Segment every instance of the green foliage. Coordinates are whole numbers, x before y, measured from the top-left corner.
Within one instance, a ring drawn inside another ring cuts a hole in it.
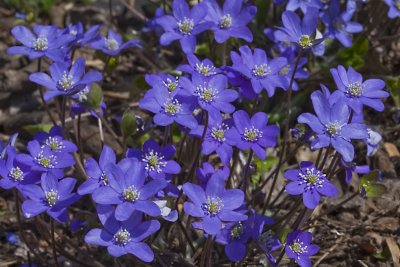
[[[257,172],[252,176],[252,181],[255,187],[256,186],[257,186],[261,179],[262,175],[270,171],[272,167],[278,163],[278,158],[276,157],[271,156],[267,156],[265,160],[261,160],[257,158],[255,161],[256,167]]]
[[[49,132],[51,128],[54,125],[50,124],[46,124],[42,123],[40,124],[28,125],[23,128],[28,132],[33,135],[41,131],[48,132]]]
[[[396,76],[398,77],[392,77],[386,80],[387,85],[390,89],[390,94],[394,101],[396,105],[396,106],[400,106],[400,76]]]
[[[367,38],[366,38],[361,37],[354,41],[354,42],[352,46],[348,48],[344,49],[343,49],[339,52],[337,57],[340,64],[341,64],[347,67],[351,66],[355,69],[358,69],[364,66],[365,63],[364,58],[369,48],[369,42]]]
[[[32,21],[37,17],[39,13],[49,13],[50,9],[55,5],[56,1],[57,0],[3,0],[5,4],[7,4],[11,6],[20,12],[26,13],[27,17],[27,22]]]
[[[137,132],[135,131],[137,130],[136,119],[135,114],[130,110],[126,110],[123,115],[122,117],[121,124],[121,130],[124,136],[127,137],[132,135]]]
[[[88,103],[89,107],[95,110],[99,110],[103,99],[103,94],[102,89],[100,85],[96,83],[93,83],[91,87],[91,89],[88,96]]]
[[[287,235],[293,231],[293,229],[289,228],[285,228],[282,233],[279,239],[280,239],[281,243],[283,243],[283,245],[286,241]]]
[[[386,190],[385,186],[379,183],[378,184],[379,171],[373,171],[368,174],[363,176],[360,181],[359,187],[359,191],[365,190],[366,194],[366,197],[378,197],[384,194]]]

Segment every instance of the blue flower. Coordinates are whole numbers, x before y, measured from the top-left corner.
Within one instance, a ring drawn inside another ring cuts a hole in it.
[[[237,60],[233,60],[234,64],[232,67],[235,70],[251,81],[252,88],[256,94],[261,94],[262,89],[266,89],[269,97],[273,96],[277,87],[284,88],[288,87],[286,79],[285,79],[279,75],[279,71],[288,64],[287,59],[283,57],[279,57],[271,60],[267,58],[266,54],[264,50],[258,48],[254,49],[254,55],[248,46],[243,46],[238,49],[240,50],[242,61]],[[238,56],[235,52],[231,52],[231,58],[238,57]]]
[[[34,139],[38,141],[42,146],[49,147],[53,152],[58,153],[67,153],[76,152],[77,148],[75,144],[67,140],[63,140],[62,136],[63,136],[62,128],[58,126],[53,126],[48,133],[41,131],[35,134]]]
[[[101,27],[101,25],[97,25],[91,26],[85,33],[83,24],[80,22],[77,23],[68,25],[64,32],[74,36],[75,37],[71,44],[69,45],[73,46],[82,47],[92,42],[97,41],[100,39],[99,31]]]
[[[6,159],[7,149],[9,147],[14,147],[16,140],[19,134],[18,133],[14,133],[16,134],[11,135],[7,143],[6,144],[4,143],[0,140],[0,159]]]
[[[311,99],[317,116],[310,113],[303,113],[298,118],[298,122],[307,124],[315,133],[317,138],[311,145],[311,149],[318,149],[332,145],[335,150],[340,153],[346,162],[351,162],[354,157],[354,148],[351,143],[351,139],[367,139],[367,134],[366,125],[359,123],[349,123],[350,112],[348,107],[343,99],[340,99],[332,104],[332,98],[328,98],[320,91],[312,92]]]
[[[167,89],[169,93],[173,96],[179,93],[182,88],[181,86],[180,77],[176,76],[175,77],[169,74],[165,74],[161,73],[158,74],[147,74],[145,75],[145,79],[148,84],[152,86],[152,88],[148,90],[149,91],[145,94],[148,96],[153,89],[157,89],[162,88]]]
[[[196,167],[196,174],[199,180],[201,186],[205,189],[209,180],[214,173],[219,173],[218,175],[224,178],[225,182],[226,181],[230,173],[230,171],[228,167],[224,166],[217,169],[214,169],[213,165],[212,165],[208,162],[203,162],[203,168],[198,167],[197,169]]]
[[[290,83],[291,78],[295,67],[296,62],[296,57],[295,53],[292,49],[288,48],[280,54],[282,55],[280,56],[286,57],[288,62],[288,64],[282,68],[279,72],[279,76],[280,74],[286,81],[287,82],[282,84],[287,87],[283,89],[288,90]],[[303,68],[303,67],[307,62],[307,58],[303,57],[299,60],[298,64],[294,78],[295,79],[304,79],[309,77],[308,73]],[[292,87],[293,91],[297,91],[299,87],[298,88],[298,83],[294,80],[293,81]]]
[[[330,36],[337,39],[340,43],[346,47],[350,47],[352,43],[352,33],[357,33],[363,31],[363,26],[359,23],[350,21],[353,15],[356,10],[355,6],[353,6],[349,0],[347,8],[342,14],[340,8],[341,4],[340,1],[332,1],[329,3],[328,10],[322,14],[322,20],[327,27],[325,35]]]
[[[150,139],[145,142],[143,146],[143,151],[136,149],[128,149],[126,156],[129,158],[134,158],[145,163],[146,164],[145,168],[149,176],[154,179],[164,179],[168,176],[179,173],[181,169],[180,165],[176,161],[172,160],[173,156],[176,151],[176,149],[173,145],[169,144],[161,148],[155,141]]]
[[[70,42],[74,40],[74,36],[70,34],[66,34],[58,29],[56,26],[47,26],[37,25],[33,27],[33,34],[27,27],[20,25],[14,27],[11,31],[13,35],[23,46],[13,46],[8,48],[7,53],[13,55],[21,54],[26,55],[31,59],[34,59],[43,57],[47,57],[56,62],[64,62],[67,50],[66,49]]]
[[[122,50],[133,47],[141,47],[139,44],[139,40],[137,39],[132,39],[124,43],[121,36],[110,29],[108,32],[108,36],[106,37],[102,36],[99,40],[91,42],[90,47],[97,50],[100,50],[104,53],[110,56],[114,56],[120,54]]]
[[[123,222],[115,220],[114,210],[112,206],[102,205],[97,205],[97,210],[98,216],[104,228],[103,229],[95,228],[88,232],[85,237],[85,243],[107,247],[108,253],[115,257],[119,257],[128,253],[133,255],[145,262],[151,262],[154,258],[154,254],[151,249],[143,240],[155,232],[160,229],[160,223],[155,220],[146,221],[142,222],[142,216],[139,212],[129,217],[129,219]]]
[[[201,218],[202,220],[202,228],[207,234],[214,235],[218,233],[222,228],[222,222],[236,222],[246,220],[247,216],[235,210],[244,204],[244,192],[238,189],[233,189],[225,190],[224,186],[225,182],[224,178],[219,174],[217,173],[212,176],[208,182],[205,190],[201,187],[195,184],[189,183],[185,183],[183,186],[183,191],[192,202],[184,202],[184,212],[194,217]]]
[[[277,136],[279,133],[279,127],[275,125],[267,125],[268,120],[268,116],[263,112],[259,112],[253,115],[251,119],[250,119],[248,114],[244,110],[240,110],[233,113],[233,118],[235,123],[235,127],[233,127],[227,131],[225,135],[228,141],[228,143],[237,147],[242,150],[252,149],[257,156],[261,159],[264,160],[266,156],[266,147],[274,147],[277,143]]]
[[[398,0],[385,0],[383,1],[387,4],[388,8],[389,6],[388,17],[392,19],[399,17],[400,17],[400,1]]]
[[[245,26],[253,19],[258,9],[254,6],[247,6],[242,9],[243,1],[241,0],[233,0],[225,1],[222,10],[216,0],[206,0],[204,2],[208,8],[207,11],[206,21],[210,21],[214,24],[211,29],[214,31],[214,36],[217,43],[223,43],[231,37],[243,39],[248,42],[252,42],[253,38],[252,32]]]
[[[131,216],[133,212],[137,210],[152,216],[160,216],[160,208],[155,203],[150,200],[154,195],[166,186],[166,181],[162,179],[155,180],[145,183],[146,176],[145,164],[140,162],[131,160],[126,170],[125,168],[115,164],[109,164],[106,168],[106,173],[109,186],[104,186],[95,190],[92,195],[94,201],[99,204],[113,205],[117,205],[115,213],[115,218],[120,221],[125,221]]]
[[[165,15],[156,19],[156,22],[165,30],[160,39],[161,45],[168,45],[175,40],[179,40],[183,50],[186,53],[194,53],[196,44],[196,35],[211,28],[212,23],[208,22],[204,22],[204,18],[206,15],[207,10],[203,3],[200,3],[196,5],[190,10],[188,5],[185,0],[173,0],[173,16],[169,15]]]
[[[76,193],[72,193],[76,183],[76,179],[67,177],[59,181],[57,177],[50,173],[44,173],[41,178],[41,182],[40,186],[35,184],[26,185],[22,187],[21,191],[28,199],[23,202],[22,207],[22,212],[26,218],[30,218],[42,213],[45,212],[54,219],[60,222],[64,222],[68,220],[67,207],[79,200],[80,196]]]
[[[319,203],[321,194],[331,197],[335,197],[339,193],[335,186],[328,180],[324,174],[320,171],[310,162],[302,161],[300,164],[300,169],[296,169],[288,170],[284,173],[284,177],[292,181],[291,183],[287,184],[285,188],[288,193],[292,195],[296,195],[303,194],[303,202],[306,207],[310,209],[314,209]]]
[[[305,13],[306,13],[309,7],[310,8],[322,9],[323,5],[320,0],[289,0],[286,6],[286,10],[295,11],[300,8],[304,14]]]
[[[67,95],[71,96],[77,93],[93,82],[100,81],[102,77],[101,73],[97,71],[90,71],[85,74],[85,59],[79,57],[71,67],[63,63],[58,62],[54,63],[49,67],[51,76],[45,73],[41,72],[34,73],[29,76],[30,80],[49,89],[44,95],[45,101],[48,101],[57,96],[62,95],[66,96]]]
[[[198,75],[202,76],[206,78],[209,78],[221,72],[220,71],[220,70],[214,66],[214,65],[209,59],[205,59],[201,61],[193,54],[188,54],[190,55],[187,55],[188,62],[189,64],[178,66],[177,70],[184,72],[189,73],[192,75]]]
[[[309,257],[316,254],[320,248],[316,244],[311,244],[312,238],[312,234],[308,232],[303,232],[299,230],[295,230],[295,231],[288,234],[286,240],[286,245],[285,250],[286,254],[290,259],[294,259],[297,264],[302,267],[311,267],[312,265]]]
[[[344,99],[348,106],[357,113],[361,114],[363,110],[363,105],[368,106],[380,112],[384,110],[384,105],[380,99],[389,97],[389,93],[383,90],[385,87],[385,82],[380,79],[370,79],[363,81],[363,78],[361,74],[357,72],[350,66],[347,71],[343,66],[338,66],[338,69],[333,68],[330,70],[333,77],[338,90],[333,93],[333,99],[344,95]]]
[[[369,165],[364,165],[358,166],[353,162],[346,163],[345,161],[341,160],[341,163],[342,165],[345,169],[345,182],[348,183],[352,180],[352,176],[353,172],[359,174],[367,174],[370,172],[370,168]]]

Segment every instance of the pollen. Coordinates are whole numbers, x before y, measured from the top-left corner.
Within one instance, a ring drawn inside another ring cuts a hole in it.
[[[42,151],[41,150],[35,158],[36,162],[40,165],[46,168],[54,168],[57,163],[57,157],[54,155],[45,156]]]
[[[114,240],[117,244],[122,245],[126,245],[129,241],[130,243],[131,239],[130,232],[126,229],[121,229],[115,234],[114,235]]]
[[[209,65],[202,63],[197,63],[195,66],[196,71],[204,76],[208,77],[216,74],[215,67],[211,65]]]
[[[177,114],[181,111],[181,105],[177,99],[168,98],[164,104],[163,103],[164,112],[168,114],[173,116]]]
[[[236,224],[232,229],[231,228],[230,235],[232,239],[236,239],[240,238],[240,237],[243,233],[244,232],[244,228],[242,224],[242,223],[238,222],[240,223]]]
[[[331,122],[326,125],[326,132],[331,136],[335,136],[341,133],[340,132],[342,125],[337,121],[333,121],[335,122]]]
[[[184,20],[180,20],[177,24],[180,32],[185,35],[191,35],[191,33],[194,27],[194,23],[193,19],[192,19],[185,17]]]
[[[193,93],[198,96],[198,97],[201,101],[209,103],[214,101],[217,97],[217,95],[218,91],[216,89],[207,87],[206,84],[205,84],[197,87],[196,91]]]
[[[295,240],[290,246],[289,244],[290,249],[299,256],[300,255],[307,252],[307,250],[308,246],[305,246],[304,243],[299,240]]]
[[[16,167],[11,168],[11,169],[8,175],[9,175],[9,177],[13,179],[16,182],[22,181],[24,179],[23,172],[18,166]]]
[[[217,126],[212,128],[211,131],[211,135],[213,139],[219,142],[223,142],[226,141],[225,134],[225,133],[229,128],[226,124],[222,123],[223,124],[218,124]]]
[[[222,29],[227,29],[231,27],[232,25],[232,18],[230,14],[227,14],[223,16],[222,17],[219,22],[219,28]]]
[[[312,46],[313,40],[310,35],[303,35],[300,37],[299,44],[303,49],[310,48]]]
[[[101,174],[101,175],[99,179],[101,181],[98,181],[103,183],[103,185],[107,186],[109,184],[107,176],[104,170]]]
[[[253,76],[257,77],[258,78],[264,78],[271,73],[271,68],[267,65],[269,64],[262,64],[260,65],[254,65],[252,72]]]
[[[46,201],[48,205],[49,206],[51,207],[55,205],[59,198],[58,192],[57,190],[51,189],[50,191],[46,191],[45,194]]]
[[[33,45],[34,50],[39,51],[43,51],[48,49],[48,39],[46,37],[42,36],[41,36],[34,40]]]
[[[59,151],[64,148],[65,148],[62,141],[58,141],[57,138],[53,137],[48,137],[46,140],[46,145],[48,145],[52,151]]]
[[[129,186],[129,187],[123,190],[122,195],[124,200],[127,201],[132,202],[138,200],[140,196],[140,192],[133,186]]]
[[[252,128],[247,128],[246,126],[243,136],[244,140],[250,142],[256,142],[263,136],[263,132],[262,131],[258,129],[253,126],[250,127]]]
[[[178,76],[177,78],[176,76],[175,80],[173,80],[169,78],[165,79],[167,80],[163,82],[164,86],[167,87],[168,91],[171,92],[178,88],[179,80]]]
[[[202,204],[202,208],[205,215],[216,216],[214,215],[218,214],[223,207],[224,206],[222,200],[218,197],[212,197],[208,196],[207,198],[207,202]]]
[[[144,156],[143,161],[147,163],[145,167],[146,170],[150,171],[154,171],[154,169],[157,173],[161,173],[163,168],[168,164],[166,163],[168,162],[164,161],[164,156],[157,152],[151,149],[150,149],[146,155]]]
[[[357,81],[357,82],[352,83],[347,86],[347,94],[352,97],[358,97],[362,95],[364,87],[363,84]]]
[[[61,78],[57,83],[59,89],[63,91],[66,91],[72,87],[73,85],[74,84],[72,75],[68,74],[65,70]]]
[[[314,168],[306,168],[306,170],[300,173],[299,174],[300,179],[299,181],[299,185],[305,184],[306,185],[305,190],[309,190],[313,191],[316,187],[322,188],[325,180],[326,175],[319,171]]]
[[[116,39],[109,37],[111,38],[106,38],[105,43],[107,49],[113,51],[118,49],[119,48],[119,44]]]

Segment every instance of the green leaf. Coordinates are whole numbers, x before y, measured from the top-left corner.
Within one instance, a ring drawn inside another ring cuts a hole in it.
[[[195,54],[203,55],[205,56],[209,55],[210,51],[210,48],[208,43],[201,43],[197,45],[196,44]]]
[[[383,184],[378,183],[379,171],[373,171],[365,175],[361,178],[359,186],[359,190],[361,193],[362,189],[364,189],[366,193],[366,197],[378,197],[382,195],[386,192],[386,188]]]
[[[363,58],[367,52],[369,48],[369,42],[367,38],[366,38],[361,37],[354,41],[352,46],[348,48],[342,50],[338,53],[338,57],[339,63],[340,63],[346,66],[346,67],[351,66],[356,69],[358,69],[362,67],[365,63]]]
[[[121,130],[125,137],[127,137],[135,133],[137,129],[136,120],[135,114],[130,110],[126,110],[123,115],[122,117],[121,124]]]
[[[387,86],[388,86],[390,90],[390,94],[394,101],[396,105],[396,106],[400,106],[400,76],[396,76],[398,77],[393,77],[386,80]]]
[[[283,245],[286,241],[287,235],[293,231],[291,228],[285,228],[282,233],[281,237],[280,238],[281,243],[283,243]]]
[[[49,132],[51,128],[54,125],[50,124],[37,124],[33,125],[28,125],[23,128],[28,132],[33,135],[41,131],[48,132]]]
[[[88,103],[89,107],[95,110],[99,110],[103,99],[103,94],[102,89],[100,85],[96,83],[93,83],[91,87],[90,91],[88,95]]]
[[[379,197],[385,193],[386,191],[386,187],[384,185],[380,184],[370,184],[370,185],[366,187],[366,197]]]

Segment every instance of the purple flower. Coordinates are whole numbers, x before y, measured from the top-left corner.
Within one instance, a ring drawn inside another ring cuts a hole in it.
[[[219,173],[218,175],[224,178],[225,182],[226,181],[230,173],[230,171],[228,167],[224,166],[214,170],[214,166],[212,165],[208,162],[203,162],[203,168],[196,168],[196,174],[199,180],[201,186],[205,189],[209,180],[214,173]]]
[[[233,125],[232,119],[223,120],[220,118],[218,119],[210,119],[207,128],[203,143],[202,144],[202,153],[206,155],[210,155],[211,153],[216,152],[220,158],[222,163],[226,166],[228,166],[231,158],[232,158],[233,150],[231,144],[228,144],[225,134]],[[198,125],[200,126],[193,131],[190,133],[200,137],[201,137],[204,130],[204,125]]]
[[[185,0],[173,0],[173,16],[167,15],[157,18],[156,21],[165,31],[161,37],[160,40],[161,45],[168,45],[175,40],[179,40],[183,50],[186,54],[194,53],[196,44],[196,35],[211,28],[212,23],[208,22],[202,22],[206,14],[207,10],[203,3],[197,4],[190,10],[188,5]]]
[[[142,216],[140,214],[136,213],[126,221],[122,222],[115,220],[114,215],[114,210],[112,206],[102,205],[97,205],[97,212],[100,220],[104,227],[104,229],[96,228],[89,231],[85,237],[85,243],[107,247],[108,253],[115,257],[119,257],[128,253],[133,255],[145,262],[151,262],[154,258],[154,254],[149,246],[142,241],[160,228],[160,222],[153,220],[142,222],[141,220]]]
[[[214,119],[220,117],[220,112],[228,113],[229,114],[235,111],[235,107],[230,103],[238,98],[238,94],[235,90],[229,89],[225,89],[227,85],[227,78],[223,75],[219,74],[214,76],[209,79],[199,76],[193,76],[191,82],[187,77],[182,77],[181,81],[183,89],[187,91],[191,94],[196,97],[198,102],[200,106],[203,110],[207,110],[210,116]]]
[[[175,120],[179,124],[183,126],[187,127],[191,129],[197,127],[198,123],[196,119],[194,118],[192,113],[196,106],[196,99],[191,96],[185,96],[178,94],[175,96],[169,93],[168,89],[164,87],[165,88],[155,88],[147,92],[143,98],[139,103],[139,107],[152,112],[155,113],[153,120],[156,125],[165,126],[172,124]]]
[[[68,153],[61,153],[55,152],[48,146],[41,146],[37,140],[33,140],[28,143],[27,148],[30,154],[19,154],[15,157],[18,163],[23,164],[30,166],[32,171],[49,172],[56,173],[58,177],[58,175],[63,173],[62,169],[73,166],[76,163],[72,156]]]
[[[91,89],[93,84],[88,84],[81,90],[75,94],[70,97],[76,101],[77,102],[71,103],[71,109],[70,113],[71,117],[75,117],[76,115],[84,113],[88,109],[91,114],[91,115],[97,119],[98,117],[95,111],[89,107],[88,100],[90,92]],[[106,108],[107,107],[104,101],[104,99],[103,98],[100,107],[99,114],[103,115]]]
[[[159,88],[166,88],[170,94],[174,96],[175,95],[182,89],[180,79],[178,76],[175,77],[169,74],[166,74],[161,73],[157,74],[147,74],[145,75],[145,79],[148,84],[152,86],[152,88],[147,92],[147,96],[151,90]]]
[[[132,39],[124,43],[121,36],[110,29],[108,32],[108,36],[107,37],[101,36],[102,37],[98,40],[90,43],[90,47],[97,50],[101,50],[104,53],[110,56],[115,56],[121,53],[122,50],[133,47],[141,47],[139,44],[139,40],[137,39]]]
[[[361,74],[357,72],[351,67],[348,68],[348,72],[343,66],[338,66],[337,70],[333,68],[330,71],[335,81],[336,85],[339,90],[332,94],[336,97],[339,95],[343,95],[346,97],[344,99],[349,107],[357,113],[362,113],[363,105],[368,106],[380,112],[384,110],[384,105],[380,99],[389,97],[389,93],[383,90],[385,87],[385,81],[378,79],[370,79],[363,81],[363,78]]]
[[[41,131],[35,134],[34,139],[38,141],[42,146],[49,147],[53,152],[60,153],[67,153],[76,152],[77,148],[75,144],[62,138],[63,135],[62,128],[58,126],[53,126],[48,133]]]
[[[85,165],[85,172],[88,177],[85,182],[80,185],[77,192],[81,195],[90,194],[94,192],[98,188],[104,186],[108,186],[109,184],[106,172],[107,165],[116,163],[116,157],[114,151],[108,146],[104,145],[100,157],[99,162],[96,161],[91,157],[86,160]]]
[[[288,48],[283,52],[282,51],[281,56],[283,56],[287,58],[288,64],[282,68],[279,72],[279,76],[280,75],[287,81],[282,85],[287,86],[283,89],[287,90],[289,88],[290,82],[295,66],[296,57],[295,53],[292,49]],[[303,66],[307,63],[307,59],[303,56],[299,61],[294,78],[297,79],[304,79],[308,77],[308,73],[303,68]],[[298,89],[298,85],[297,83],[294,79],[293,82],[292,87],[293,91],[297,91]]]
[[[223,66],[222,68],[226,73],[229,82],[232,86],[239,87],[240,93],[244,98],[249,99],[253,99],[256,97],[256,93],[254,91],[252,86],[251,79],[248,78],[241,73],[241,67],[243,64],[243,60],[241,56],[237,53],[232,51],[230,54],[233,65],[232,67],[228,66]],[[234,66],[239,66],[239,70],[239,71],[234,68]]]
[[[220,73],[220,70],[214,66],[214,65],[209,59],[205,59],[201,61],[193,54],[188,54],[190,55],[187,55],[188,62],[189,64],[178,66],[177,70],[195,75],[199,75],[203,77],[208,78],[213,76],[218,73]]]
[[[244,201],[244,193],[238,189],[233,189],[225,190],[224,186],[225,182],[224,178],[219,174],[217,173],[212,176],[208,182],[205,190],[198,185],[190,183],[185,183],[183,186],[183,191],[192,202],[184,202],[184,212],[194,217],[202,218],[202,228],[207,234],[214,235],[218,233],[222,228],[222,222],[234,222],[246,220],[248,217],[234,210],[243,205]]]
[[[173,156],[176,151],[176,149],[173,145],[169,144],[161,148],[155,141],[150,139],[145,142],[143,146],[143,151],[136,149],[128,149],[126,156],[129,158],[134,158],[145,163],[146,164],[145,168],[149,176],[154,179],[164,179],[168,176],[179,173],[181,169],[180,165],[176,161],[172,160]]]
[[[261,93],[262,89],[266,89],[269,97],[273,96],[277,87],[283,88],[287,88],[286,79],[284,79],[279,75],[279,71],[288,64],[287,59],[283,57],[279,57],[271,60],[267,58],[266,54],[264,50],[258,48],[254,49],[254,55],[248,46],[243,46],[238,49],[240,50],[242,61],[234,60],[234,64],[232,68],[243,75],[245,77],[250,80],[254,91],[257,94]],[[231,57],[233,58],[238,56],[235,52],[231,52]]]
[[[41,179],[41,185],[32,184],[23,186],[21,189],[22,192],[28,199],[23,202],[22,207],[22,212],[26,218],[30,218],[42,213],[45,212],[54,219],[60,222],[64,222],[68,220],[67,207],[79,200],[80,196],[76,193],[72,193],[76,183],[76,179],[72,178],[64,178],[59,181],[57,177],[50,173],[43,173]]]
[[[342,165],[345,169],[345,182],[349,184],[352,179],[352,174],[353,172],[359,174],[367,174],[370,172],[370,168],[369,165],[364,165],[358,166],[353,162],[346,163],[345,161],[341,160],[341,163]]]
[[[250,42],[254,39],[251,31],[245,26],[253,19],[258,9],[254,6],[247,6],[242,9],[243,0],[235,0],[225,1],[222,10],[216,0],[206,0],[205,3],[207,7],[207,13],[206,20],[210,21],[214,24],[211,29],[214,31],[214,36],[217,43],[223,43],[231,37],[244,39],[245,41]]]
[[[80,22],[77,23],[68,25],[66,29],[65,28],[65,33],[67,33],[74,36],[75,37],[71,44],[73,46],[82,47],[92,42],[97,41],[100,39],[99,32],[101,25],[97,25],[91,26],[85,33],[83,24]]]
[[[56,26],[47,26],[37,25],[33,27],[33,33],[25,26],[17,25],[11,31],[13,35],[23,46],[13,46],[7,49],[7,53],[13,55],[21,54],[23,55],[27,55],[31,60],[36,58],[47,57],[56,62],[63,62],[66,56],[66,49],[64,49],[75,37],[70,34],[66,34],[63,32],[58,30]]]
[[[283,42],[289,42],[297,44],[301,49],[309,49],[311,48],[316,55],[322,55],[324,51],[324,47],[322,35],[318,32],[317,28],[317,24],[319,15],[319,11],[315,8],[307,8],[307,10],[302,21],[296,13],[292,11],[285,11],[282,16],[283,27],[278,27],[278,29],[274,34],[276,39]]]
[[[225,135],[228,141],[228,143],[237,147],[242,150],[252,149],[257,156],[261,159],[264,160],[266,156],[266,147],[274,147],[277,143],[277,136],[279,133],[279,127],[275,125],[267,125],[268,117],[265,113],[261,112],[255,113],[251,119],[250,119],[247,113],[243,110],[239,110],[233,114],[233,118],[235,123],[235,127],[233,127],[226,132]]]
[[[294,259],[297,264],[302,267],[311,267],[312,265],[309,257],[316,254],[320,248],[316,244],[311,244],[312,238],[312,234],[308,232],[301,232],[300,230],[296,230],[288,234],[286,240],[286,245],[285,250],[286,254],[289,258]]]
[[[383,1],[387,4],[388,8],[389,6],[388,17],[392,19],[399,17],[400,17],[400,1],[398,0],[385,0]]]
[[[300,8],[304,14],[305,13],[306,13],[309,7],[313,8],[320,9],[324,6],[323,5],[320,0],[289,0],[286,6],[286,10],[293,11],[295,11]]]
[[[85,74],[85,59],[79,57],[71,67],[63,63],[58,62],[54,63],[49,67],[51,76],[45,73],[41,72],[34,73],[29,76],[30,80],[49,89],[44,95],[44,99],[48,101],[57,96],[62,95],[64,96],[69,95],[73,95],[84,89],[87,85],[102,79],[101,73],[97,71],[90,71]]]
[[[363,26],[359,23],[350,21],[356,9],[353,2],[348,2],[347,8],[342,14],[340,8],[341,4],[340,1],[331,1],[329,4],[328,9],[322,16],[322,20],[327,27],[325,35],[330,36],[337,39],[340,43],[346,47],[350,47],[352,43],[352,33],[357,33],[363,31]]]
[[[306,207],[310,209],[314,209],[319,203],[320,199],[320,194],[325,195],[329,197],[335,197],[338,193],[338,191],[334,185],[328,180],[324,174],[320,171],[310,162],[302,161],[300,164],[300,169],[287,170],[284,174],[285,177],[293,182],[288,183],[285,188],[288,193],[292,195],[296,195],[303,194],[303,202]]]
[[[371,156],[377,149],[382,139],[382,136],[377,132],[376,132],[369,128],[367,128],[368,136],[366,140],[365,141],[367,145],[367,156]]]
[[[155,194],[166,186],[166,181],[161,179],[155,180],[145,183],[146,176],[145,164],[137,161],[130,161],[130,166],[125,172],[121,166],[114,164],[110,164],[105,168],[109,186],[104,186],[95,190],[92,195],[94,201],[99,204],[113,205],[117,205],[115,213],[116,220],[123,221],[128,219],[135,210],[143,212],[151,216],[160,216],[160,208],[155,203],[150,200]]]
[[[4,143],[0,140],[0,159],[6,159],[7,149],[9,147],[14,147],[16,140],[19,134],[18,133],[14,133],[16,134],[11,135],[7,143],[6,144]]]
[[[7,154],[7,159],[0,159],[0,177],[3,177],[0,180],[0,187],[6,189],[10,189],[15,187],[19,189],[24,185],[36,183],[40,179],[40,175],[36,172],[32,172],[30,166],[16,161],[17,152],[14,147],[9,146],[6,150]]]
[[[332,104],[332,97],[328,98],[320,91],[316,91],[311,94],[311,99],[317,116],[310,113],[303,113],[298,118],[298,122],[307,124],[316,134],[316,139],[311,146],[312,149],[318,149],[332,145],[336,151],[340,153],[346,162],[351,162],[354,157],[354,148],[351,143],[351,139],[367,139],[367,134],[366,125],[359,123],[349,123],[350,112],[348,107],[343,99],[340,99]]]

